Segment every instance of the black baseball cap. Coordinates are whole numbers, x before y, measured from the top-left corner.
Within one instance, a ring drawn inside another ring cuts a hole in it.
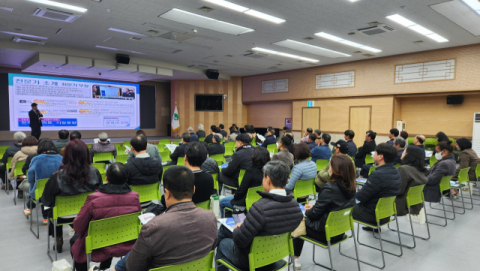
[[[32,102],[31,107],[37,106],[37,103],[33,103]]]
[[[344,140],[339,140],[336,142],[332,142],[331,145],[332,145],[339,149],[341,153],[346,154],[348,151],[348,145],[346,141]]]

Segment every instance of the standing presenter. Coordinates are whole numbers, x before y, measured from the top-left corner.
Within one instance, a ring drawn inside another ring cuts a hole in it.
[[[37,141],[40,137],[41,133],[41,129],[43,116],[39,111],[37,107],[37,103],[32,103],[31,105],[32,109],[29,113],[30,124],[31,130],[31,135],[37,138]]]

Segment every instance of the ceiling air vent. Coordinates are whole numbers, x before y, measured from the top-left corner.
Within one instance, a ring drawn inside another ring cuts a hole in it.
[[[18,43],[34,44],[37,45],[44,45],[45,43],[46,42],[30,39],[19,37],[14,37],[12,41]]]
[[[363,56],[368,57],[373,57],[376,55],[370,54],[363,54]]]
[[[253,58],[257,58],[255,59],[266,57],[269,55],[267,54],[255,52],[251,52],[253,53],[244,54],[243,56]]]
[[[205,12],[209,12],[213,10],[214,9],[206,6],[204,6],[198,9]]]
[[[382,34],[388,32],[392,32],[396,30],[392,27],[385,24],[378,24],[380,25],[376,25],[358,29],[356,30],[359,32],[369,36],[373,35]]]
[[[415,44],[419,44],[425,42],[423,40],[420,40],[412,42]]]
[[[315,39],[312,37],[306,37],[302,39],[309,41]]]
[[[139,37],[130,37],[131,41],[132,40],[138,41],[142,39]]]
[[[39,17],[52,20],[59,21],[68,22],[70,23],[74,21],[80,17],[80,15],[75,15],[72,13],[65,12],[57,10],[51,9],[44,9],[38,8],[33,14],[33,16]]]

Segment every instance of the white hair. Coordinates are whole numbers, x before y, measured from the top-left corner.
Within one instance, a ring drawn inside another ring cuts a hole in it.
[[[199,124],[198,126],[198,130],[203,131],[204,131],[204,127],[203,124]]]
[[[14,135],[14,140],[18,143],[22,143],[25,138],[26,138],[26,134],[22,132],[16,132]]]
[[[188,127],[187,131],[192,132],[195,130],[191,127]]]
[[[98,135],[98,136],[101,141],[106,141],[108,138],[108,134],[105,132],[103,132]]]

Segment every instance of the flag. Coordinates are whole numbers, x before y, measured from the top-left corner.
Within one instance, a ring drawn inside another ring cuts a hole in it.
[[[175,132],[179,130],[180,129],[180,125],[178,111],[177,107],[175,106],[174,114],[173,115],[171,124],[172,128],[172,132]]]

